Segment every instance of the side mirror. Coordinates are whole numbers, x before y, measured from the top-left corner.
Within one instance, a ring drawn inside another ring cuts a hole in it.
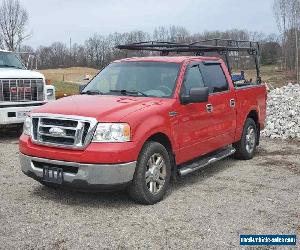
[[[181,102],[182,104],[195,103],[207,102],[208,100],[209,93],[209,89],[208,87],[205,87],[201,88],[191,88],[190,91],[189,95],[185,95],[181,96]]]
[[[81,93],[83,89],[88,85],[86,84],[81,84],[83,85],[79,85],[79,93]]]

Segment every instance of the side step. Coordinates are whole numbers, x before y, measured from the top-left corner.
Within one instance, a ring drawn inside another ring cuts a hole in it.
[[[235,153],[236,150],[232,147],[227,147],[210,154],[190,163],[184,164],[183,164],[181,168],[177,169],[179,170],[179,175],[182,176],[186,175],[197,170],[206,166],[213,163],[225,158]]]

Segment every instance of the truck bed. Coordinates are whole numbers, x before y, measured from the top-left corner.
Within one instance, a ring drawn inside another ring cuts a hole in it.
[[[236,131],[236,139],[240,138],[246,117],[249,113],[249,111],[256,111],[258,115],[260,129],[263,129],[265,125],[266,111],[266,102],[267,94],[265,85],[261,84],[245,84],[242,86],[235,87],[236,97],[237,122]]]
[[[248,83],[234,83],[235,90],[236,89],[241,89],[245,88],[254,87],[261,85],[262,84],[252,83],[254,82],[250,82]]]

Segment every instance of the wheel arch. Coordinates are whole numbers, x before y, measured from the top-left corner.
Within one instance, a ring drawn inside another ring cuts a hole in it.
[[[247,116],[246,119],[249,118],[253,119],[256,125],[257,131],[257,145],[259,145],[260,139],[260,130],[259,115],[257,111],[257,110],[254,109],[250,111]]]
[[[173,150],[171,141],[168,136],[165,133],[159,132],[156,133],[148,137],[146,141],[154,141],[159,143],[163,145],[167,150],[169,152],[173,153]]]
[[[167,150],[169,154],[171,166],[172,168],[172,179],[175,180],[176,180],[177,172],[176,157],[173,146],[172,147],[172,142],[169,137],[165,133],[161,132],[156,132],[147,138],[146,142],[149,141],[154,141],[159,143],[163,145]]]

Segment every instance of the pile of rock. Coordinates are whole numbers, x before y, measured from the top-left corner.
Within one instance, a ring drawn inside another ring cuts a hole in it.
[[[300,141],[300,84],[293,84],[289,83],[288,85],[283,87],[274,89],[268,94],[267,109],[267,115],[266,126],[264,130],[262,131],[262,135],[272,138],[287,139],[295,139]]]

